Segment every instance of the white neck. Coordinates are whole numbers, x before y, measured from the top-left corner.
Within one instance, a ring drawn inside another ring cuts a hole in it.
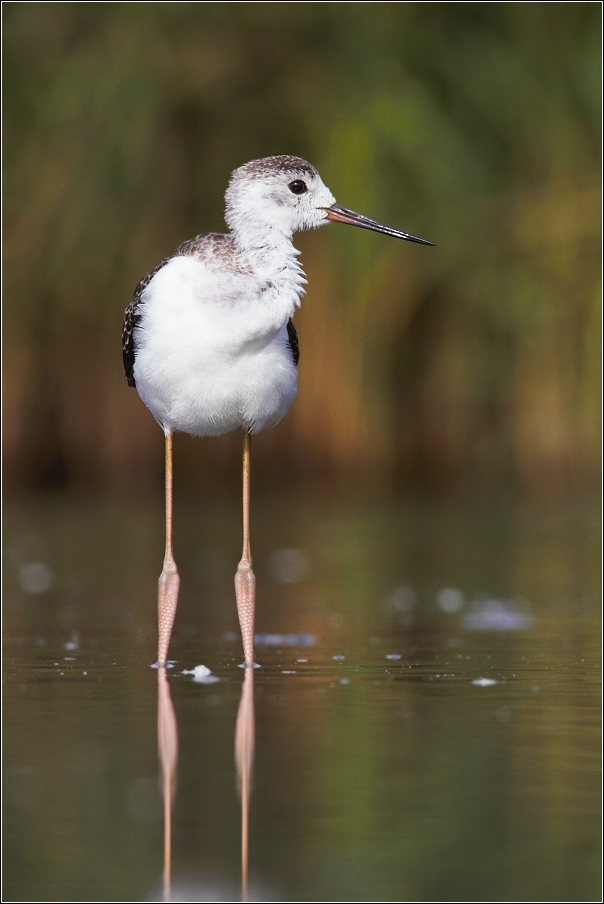
[[[294,309],[299,306],[306,282],[304,272],[298,260],[300,253],[293,245],[291,236],[276,228],[254,227],[249,228],[233,230],[233,236],[242,261],[271,286],[272,290],[264,296],[263,305],[275,305],[279,309],[284,306],[289,316],[293,316]]]

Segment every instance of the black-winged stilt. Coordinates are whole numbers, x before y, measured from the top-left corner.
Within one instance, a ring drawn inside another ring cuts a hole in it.
[[[172,550],[172,435],[178,431],[206,437],[243,428],[243,551],[234,582],[246,666],[254,662],[255,577],[252,568],[249,533],[250,435],[279,422],[288,410],[297,392],[298,341],[292,319],[307,283],[291,238],[296,231],[319,227],[331,221],[353,225],[422,244],[434,243],[388,227],[337,204],[315,168],[299,157],[282,155],[252,161],[233,171],[226,193],[225,219],[231,234],[203,234],[181,244],[171,256],[165,258],[140,281],[124,316],[123,353],[126,376],[163,429],[165,438],[166,548],[158,595],[158,663],[165,666],[178,597],[179,577]]]

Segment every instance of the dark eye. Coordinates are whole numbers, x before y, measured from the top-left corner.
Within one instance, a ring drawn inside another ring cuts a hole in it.
[[[288,186],[290,190],[293,193],[298,195],[304,193],[308,190],[305,182],[301,180],[293,180]]]

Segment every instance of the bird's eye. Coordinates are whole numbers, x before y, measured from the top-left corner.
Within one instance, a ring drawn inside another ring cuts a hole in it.
[[[288,186],[291,192],[298,195],[304,193],[308,190],[305,182],[301,180],[293,180]]]

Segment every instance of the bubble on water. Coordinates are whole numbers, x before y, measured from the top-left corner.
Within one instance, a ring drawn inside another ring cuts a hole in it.
[[[388,660],[398,660],[402,659],[401,654],[395,653],[389,653],[391,654],[387,654],[385,658]]]
[[[437,605],[443,612],[450,613],[458,612],[462,608],[464,600],[463,593],[457,588],[448,587],[439,591],[437,595]]]
[[[54,576],[48,565],[40,561],[30,562],[22,566],[19,573],[20,586],[26,593],[34,595],[40,595],[48,593],[52,588],[54,584]]]
[[[517,610],[513,602],[509,600],[488,599],[474,604],[471,610],[464,615],[462,620],[464,627],[471,630],[494,631],[509,631],[526,630],[532,627],[534,623],[534,618],[530,613]]]
[[[182,675],[193,675],[192,679],[195,683],[210,684],[216,683],[220,679],[216,676],[212,675],[211,670],[204,665],[200,664],[195,667],[191,670],[183,670]]]
[[[304,579],[308,572],[308,560],[304,551],[296,548],[282,548],[273,552],[269,561],[269,568],[272,579],[277,583],[284,584],[293,584],[298,583]]]
[[[211,670],[204,665],[200,664],[202,665],[198,665],[191,670],[183,670],[181,674],[188,674],[198,678],[205,677],[211,674]]]
[[[472,682],[473,685],[483,687],[489,687],[497,684],[498,682],[494,679],[484,677],[480,677],[482,678],[474,679]]]
[[[278,646],[313,646],[316,642],[316,638],[314,635],[301,633],[302,634],[255,634],[255,642],[257,645]]]
[[[345,656],[340,654],[338,654],[331,657],[336,661],[341,661],[345,659]]]

